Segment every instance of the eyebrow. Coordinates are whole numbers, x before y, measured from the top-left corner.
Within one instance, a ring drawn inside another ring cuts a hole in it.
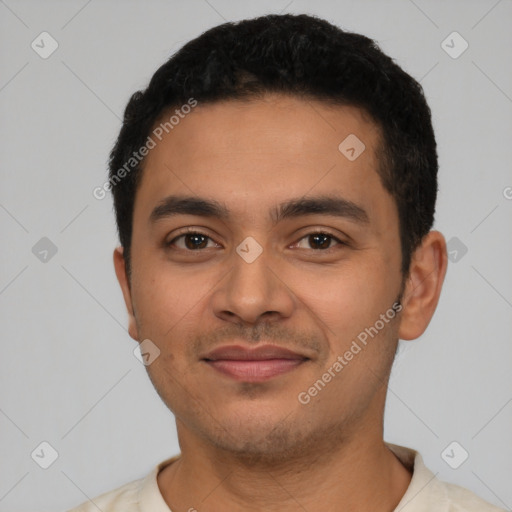
[[[369,217],[367,213],[362,207],[351,201],[337,196],[321,195],[323,196],[293,198],[278,205],[271,210],[270,215],[273,226],[283,220],[309,215],[327,215],[345,218],[363,224],[369,224]],[[160,220],[178,215],[190,215],[211,218],[217,218],[227,222],[231,216],[229,210],[225,204],[215,200],[193,196],[180,196],[172,195],[163,199],[152,211],[149,219],[150,223],[155,223]]]

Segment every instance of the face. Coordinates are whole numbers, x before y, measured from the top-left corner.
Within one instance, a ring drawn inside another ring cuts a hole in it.
[[[355,107],[331,107],[321,102],[271,95],[262,100],[221,102],[194,108],[148,155],[135,203],[131,253],[132,277],[128,287],[119,251],[116,266],[130,316],[130,336],[139,341],[150,339],[161,353],[146,369],[161,398],[176,416],[179,430],[225,450],[257,457],[280,456],[300,445],[302,451],[324,439],[328,443],[362,429],[380,428],[386,385],[398,339],[399,316],[391,309],[402,288],[399,224],[396,204],[380,181],[375,151],[379,143],[378,128]],[[353,133],[366,147],[356,159],[359,147],[343,152],[337,146]]]

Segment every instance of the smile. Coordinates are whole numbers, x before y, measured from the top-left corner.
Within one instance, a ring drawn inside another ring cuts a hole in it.
[[[309,359],[305,356],[281,347],[277,347],[272,345],[266,345],[251,349],[241,346],[232,345],[218,348],[206,355],[202,360],[215,370],[236,380],[246,382],[261,382],[284,374],[290,372]]]
[[[267,360],[225,360],[205,361],[214,369],[237,380],[247,382],[261,382],[277,376],[291,371],[306,361],[306,359],[269,359]]]

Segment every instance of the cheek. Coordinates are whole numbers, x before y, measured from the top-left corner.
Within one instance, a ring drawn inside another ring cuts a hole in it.
[[[299,298],[303,305],[313,313],[331,330],[330,335],[338,335],[344,338],[346,334],[353,334],[354,330],[363,329],[369,321],[373,322],[390,307],[394,298],[392,290],[398,286],[393,279],[390,270],[381,258],[362,258],[358,261],[354,260],[335,267],[327,267],[323,269],[297,271],[293,274],[288,272],[288,282],[293,283],[290,287]]]
[[[172,272],[170,268],[160,265],[148,265],[137,273],[133,281],[133,290],[134,304],[139,325],[146,337],[160,339],[179,327],[180,321],[193,311],[194,306],[205,292],[202,285],[196,278],[190,277],[185,278],[179,271]]]
[[[137,322],[141,337],[150,339],[159,347],[161,355],[159,362],[176,370],[187,371],[194,355],[187,352],[193,338],[199,333],[210,331],[215,320],[214,312],[208,309],[209,299],[216,290],[225,282],[222,277],[228,270],[218,267],[200,270],[192,265],[180,267],[169,262],[155,261],[140,269],[134,281],[133,293]]]

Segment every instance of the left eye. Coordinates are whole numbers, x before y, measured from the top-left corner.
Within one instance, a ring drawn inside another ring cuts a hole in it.
[[[169,246],[175,245],[181,249],[193,251],[208,248],[208,240],[213,241],[209,236],[199,232],[187,232],[176,237],[167,244]],[[337,242],[338,245],[343,243],[339,239],[328,233],[320,232],[315,232],[304,236],[295,244],[300,248],[304,248],[308,249],[308,247],[300,247],[301,242],[304,241],[315,251],[321,250],[325,251],[332,248],[331,243],[333,241]],[[184,246],[180,246],[177,241],[183,238]]]
[[[313,250],[326,250],[330,249],[330,242],[334,240],[339,244],[343,244],[339,239],[328,233],[320,232],[314,232],[316,233],[311,233],[301,238],[297,245],[303,240],[307,240],[305,241],[312,246],[318,246],[313,248]]]

